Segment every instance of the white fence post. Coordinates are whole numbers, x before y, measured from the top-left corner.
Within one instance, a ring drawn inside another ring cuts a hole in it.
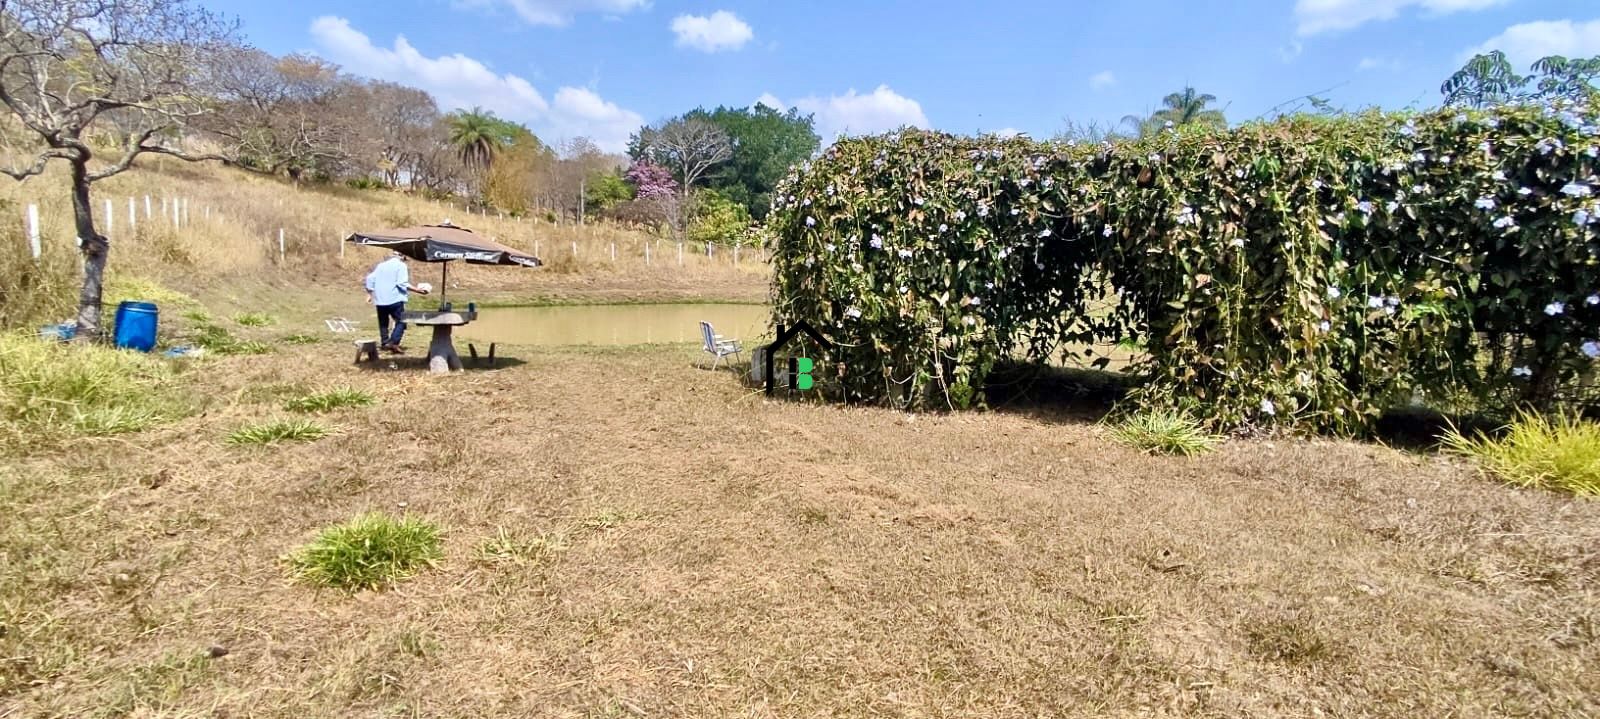
[[[651,250],[650,245],[647,240],[644,244],[644,257],[646,266],[651,266]]]
[[[137,216],[136,202],[134,197],[128,197],[128,221],[131,235],[136,228]]]
[[[736,243],[733,254],[733,264],[737,266],[739,262],[739,258],[741,243]]]
[[[146,220],[150,219],[150,196],[145,194],[144,199],[144,217]]]
[[[190,198],[185,197],[182,202],[182,208],[183,224],[187,226],[191,223],[190,212]]]
[[[577,246],[575,240],[571,244],[573,257],[576,258],[578,254]]]
[[[172,198],[172,221],[175,228],[179,226],[181,220],[179,200],[176,198]]]
[[[278,246],[280,254],[280,264],[285,260],[285,242],[284,229],[280,228],[278,235]]]
[[[39,223],[39,213],[37,204],[31,204],[27,206],[25,215],[26,233],[29,240],[32,257],[36,260],[40,259],[42,252]]]
[[[616,247],[615,243],[611,243],[610,247],[611,261],[614,262],[616,261]]]
[[[677,253],[678,263],[681,268],[684,265],[683,250],[683,243],[679,242],[677,245]]]
[[[114,218],[113,205],[111,200],[108,198],[104,200],[105,230],[108,233],[114,230]]]

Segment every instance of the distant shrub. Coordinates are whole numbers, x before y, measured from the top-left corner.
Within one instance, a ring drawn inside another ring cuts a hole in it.
[[[262,342],[242,340],[234,336],[224,328],[216,325],[202,324],[196,330],[190,341],[196,346],[218,355],[240,355],[263,354],[271,352],[271,347]]]
[[[1469,438],[1453,428],[1443,437],[1443,445],[1448,451],[1475,459],[1490,475],[1520,487],[1535,487],[1592,496],[1600,495],[1600,424],[1565,415],[1545,416],[1524,412],[1511,422],[1502,436],[1493,437],[1478,433]]]
[[[442,560],[440,529],[434,524],[419,518],[409,517],[395,518],[382,513],[368,513],[347,522],[325,528],[308,544],[297,549],[288,556],[291,573],[296,579],[315,585],[355,591],[378,588],[410,577]]]
[[[372,190],[389,189],[389,185],[380,179],[369,177],[357,177],[346,180],[346,185],[352,189],[363,190]]]
[[[320,341],[317,337],[305,334],[296,333],[284,336],[279,341],[285,344],[296,345],[301,345],[314,344]]]

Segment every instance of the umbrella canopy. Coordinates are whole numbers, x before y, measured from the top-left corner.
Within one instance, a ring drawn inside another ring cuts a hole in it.
[[[462,260],[472,264],[513,265],[537,267],[543,264],[537,257],[477,235],[470,230],[447,223],[400,228],[373,232],[354,232],[346,240],[357,245],[384,247],[401,253],[413,259],[425,262],[444,262]]]

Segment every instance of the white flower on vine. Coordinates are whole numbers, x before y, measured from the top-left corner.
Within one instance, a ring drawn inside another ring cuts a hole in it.
[[[1371,215],[1374,211],[1374,205],[1369,201],[1362,201],[1357,204],[1357,209],[1366,215]]]
[[[1450,164],[1452,160],[1452,155],[1445,155],[1440,158],[1440,162],[1443,164]]]
[[[1591,294],[1585,301],[1585,305],[1591,306],[1600,305],[1600,294]]]
[[[826,188],[826,194],[830,196],[835,194],[835,184],[829,184]]]
[[[1395,201],[1389,201],[1386,205],[1386,212],[1392,213],[1399,207],[1399,203]]]
[[[1313,188],[1320,190],[1324,185],[1320,179],[1315,179],[1312,183]]]
[[[803,202],[803,206],[809,206],[812,204],[812,200],[808,197],[809,198],[805,198]]]
[[[987,217],[989,213],[990,209],[987,204],[980,203],[977,208],[977,213],[979,217]]]
[[[1014,207],[1010,209],[1010,214],[1013,216],[1020,214],[1020,209]]]
[[[1241,179],[1246,176],[1246,172],[1241,168],[1237,168],[1233,173],[1235,177]]]
[[[1331,327],[1331,323],[1325,320],[1319,323],[1319,330],[1324,333],[1330,332]]]
[[[992,281],[990,281],[985,283],[985,288],[991,290],[993,289],[995,285]]]
[[[862,316],[861,310],[853,306],[846,310],[844,314],[852,319],[859,318]]]
[[[902,258],[909,258],[913,256],[913,252],[911,250],[902,248],[897,251],[898,256]]]
[[[955,219],[959,222],[964,221],[967,217],[967,212],[959,210],[955,214]]]
[[[1485,121],[1485,124],[1491,128],[1498,128],[1500,124],[1499,118],[1492,117]]]
[[[1533,373],[1531,369],[1526,366],[1520,366],[1510,370],[1513,377],[1531,377]]]
[[[1244,247],[1247,244],[1243,238],[1234,238],[1230,244],[1235,247],[1240,248]]]
[[[980,162],[975,165],[975,172],[982,172],[984,168],[984,164]]]
[[[1581,227],[1588,224],[1591,219],[1590,213],[1584,209],[1580,209],[1575,211],[1572,217],[1573,223]]]
[[[1192,224],[1197,222],[1193,208],[1187,205],[1182,205],[1176,217],[1176,221],[1180,224]]]
[[[998,253],[999,258],[1003,259],[1007,257],[1011,254],[1011,248],[1001,248]]]
[[[1041,186],[1046,189],[1053,187],[1054,182],[1053,178],[1045,177],[1041,182]]]
[[[1518,191],[1519,196],[1526,197],[1532,194],[1533,190],[1527,187],[1520,187]]]
[[[1420,164],[1426,162],[1426,155],[1421,152],[1415,152],[1412,157],[1413,164]]]
[[[826,243],[825,248],[830,254],[836,250],[836,246],[832,243]]]
[[[1416,135],[1416,130],[1413,124],[1409,122],[1400,128],[1399,133],[1404,136],[1410,137]]]
[[[1018,181],[1018,186],[1025,188],[1031,185],[1031,179],[1025,177]]]
[[[1111,237],[1114,232],[1113,228],[1109,225],[1105,225],[1101,234],[1105,237]]]
[[[941,233],[948,231],[948,224],[941,223],[938,228],[938,231]]]
[[[1492,175],[1492,179],[1499,181],[1505,181],[1507,178],[1503,170],[1496,170]]]
[[[805,221],[807,226],[810,227],[814,226],[816,223],[815,219],[811,216],[807,216]]]
[[[1037,236],[1040,238],[1045,238],[1049,237],[1053,234],[1052,230],[1047,228],[1039,232]]]
[[[1394,307],[1400,305],[1400,298],[1396,296],[1389,296],[1384,299],[1385,306]]]
[[[1592,189],[1586,184],[1575,182],[1570,182],[1561,188],[1560,193],[1573,197],[1589,197],[1592,193]]]
[[[909,291],[909,287],[905,285],[900,285],[897,289],[899,293],[904,294]]]
[[[1564,146],[1559,139],[1545,138],[1536,143],[1535,148],[1542,154],[1549,154],[1554,150]]]
[[[1326,293],[1329,299],[1338,299],[1342,296],[1342,292],[1337,286],[1329,286]]]
[[[883,240],[878,234],[874,233],[869,243],[870,246],[874,249],[882,249],[883,245]]]
[[[804,259],[804,265],[809,268],[814,265],[814,258],[809,256]]]
[[[1589,146],[1591,147],[1586,148],[1583,154],[1591,158],[1595,158],[1600,155],[1600,148],[1593,146]]]
[[[1482,152],[1488,155],[1492,154],[1493,150],[1492,143],[1487,140],[1480,143],[1479,148]]]
[[[970,326],[974,326],[976,323],[976,319],[969,315],[963,317],[963,324]]]
[[[920,206],[924,205],[925,200],[922,197],[918,196],[913,199],[914,204]]]
[[[1270,399],[1263,399],[1260,404],[1260,412],[1269,416],[1275,416],[1276,412],[1275,406]]]
[[[1482,196],[1475,201],[1474,206],[1483,210],[1495,210],[1496,204],[1493,198],[1488,196]]]
[[[1565,310],[1565,303],[1558,301],[1552,301],[1544,307],[1544,313],[1550,316],[1555,316],[1563,314]]]
[[[1493,226],[1498,229],[1515,228],[1516,224],[1514,219],[1509,216],[1498,218],[1493,224]]]
[[[1583,343],[1580,348],[1583,354],[1591,359],[1600,357],[1600,342],[1590,340]]]
[[[1384,306],[1384,298],[1381,296],[1369,296],[1367,303],[1368,307],[1374,309],[1380,308]]]

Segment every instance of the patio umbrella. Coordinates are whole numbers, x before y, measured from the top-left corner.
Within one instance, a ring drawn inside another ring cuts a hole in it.
[[[347,238],[348,242],[359,245],[383,247],[398,252],[418,261],[445,263],[440,296],[444,300],[447,283],[449,261],[461,260],[473,264],[538,267],[543,264],[537,257],[478,235],[468,229],[456,226],[446,221],[437,225],[427,225],[399,228],[373,232],[354,232]]]

